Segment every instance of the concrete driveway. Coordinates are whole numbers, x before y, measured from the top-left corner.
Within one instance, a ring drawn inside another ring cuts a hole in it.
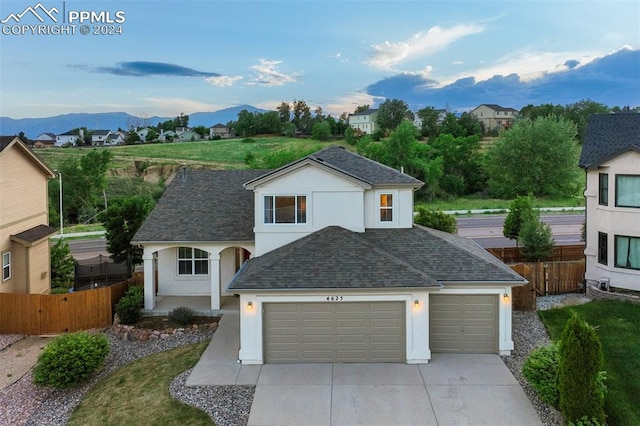
[[[239,343],[239,320],[233,313],[224,315],[212,340],[186,382],[186,386],[229,385],[257,385],[249,419],[250,425],[459,425],[516,425],[525,426],[542,424],[521,387],[498,355],[467,355],[435,354],[430,363],[422,365],[392,364],[286,364],[242,365],[237,362]]]

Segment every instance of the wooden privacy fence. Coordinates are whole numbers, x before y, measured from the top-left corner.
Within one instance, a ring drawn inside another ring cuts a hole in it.
[[[513,288],[512,294],[513,298],[513,310],[536,310],[536,300],[538,295],[548,295],[561,294],[581,291],[583,286],[585,271],[585,259],[579,261],[567,262],[523,263],[512,265],[510,267],[529,281],[527,285]]]
[[[116,304],[130,286],[142,285],[142,280],[140,276],[111,286],[65,294],[49,295],[0,293],[0,334],[20,334],[37,335],[58,334],[83,330],[106,327],[112,324],[114,308]]]
[[[567,245],[555,246],[551,258],[547,260],[551,262],[576,261],[584,259],[584,254],[585,244],[578,244],[576,245]],[[486,250],[506,263],[517,263],[524,262],[519,247],[506,247],[504,248],[487,248]]]

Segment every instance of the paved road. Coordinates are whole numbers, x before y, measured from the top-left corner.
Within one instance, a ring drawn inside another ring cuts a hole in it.
[[[99,255],[103,255],[108,256],[109,254],[106,248],[106,238],[95,238],[97,239],[77,240],[72,240],[68,242],[72,254],[76,260],[81,260],[93,258]]]
[[[504,237],[502,233],[505,215],[482,215],[478,216],[457,218],[458,228],[458,234],[465,237],[470,238],[477,242],[484,248],[515,247],[515,242]],[[582,225],[584,221],[584,213],[578,214],[558,214],[542,215],[541,220],[550,225],[557,245],[566,245],[579,244],[581,240]],[[95,257],[101,254],[108,256],[109,254],[106,249],[106,240],[102,238],[85,240],[75,240],[69,241],[71,252],[76,259],[81,260]]]
[[[503,236],[503,223],[506,215],[495,215],[490,216],[485,216],[463,217],[457,218],[458,228],[458,235],[470,238],[477,242],[483,247],[487,248],[506,247],[515,247],[515,241],[509,240]],[[554,239],[557,245],[569,245],[581,243],[581,234],[584,221],[584,213],[576,214],[541,215],[541,219],[551,227]]]

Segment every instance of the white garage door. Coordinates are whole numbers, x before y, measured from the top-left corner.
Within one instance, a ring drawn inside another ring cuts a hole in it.
[[[498,353],[497,341],[498,333],[498,297],[494,295],[447,295],[437,294],[430,296],[430,348],[432,352],[459,353]]]
[[[336,303],[264,303],[263,323],[264,355],[265,363],[326,362],[402,362],[406,361],[405,350],[405,302],[367,302],[363,303],[340,302]]]

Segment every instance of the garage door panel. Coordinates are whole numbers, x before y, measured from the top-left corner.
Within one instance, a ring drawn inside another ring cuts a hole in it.
[[[264,354],[265,362],[273,363],[292,362],[405,362],[405,302],[378,302],[348,303],[267,303],[263,305],[264,309],[263,325],[264,329]],[[282,321],[282,315],[288,317],[288,321]]]
[[[497,295],[431,295],[430,302],[430,349],[434,352],[457,353],[497,353],[498,312]]]

